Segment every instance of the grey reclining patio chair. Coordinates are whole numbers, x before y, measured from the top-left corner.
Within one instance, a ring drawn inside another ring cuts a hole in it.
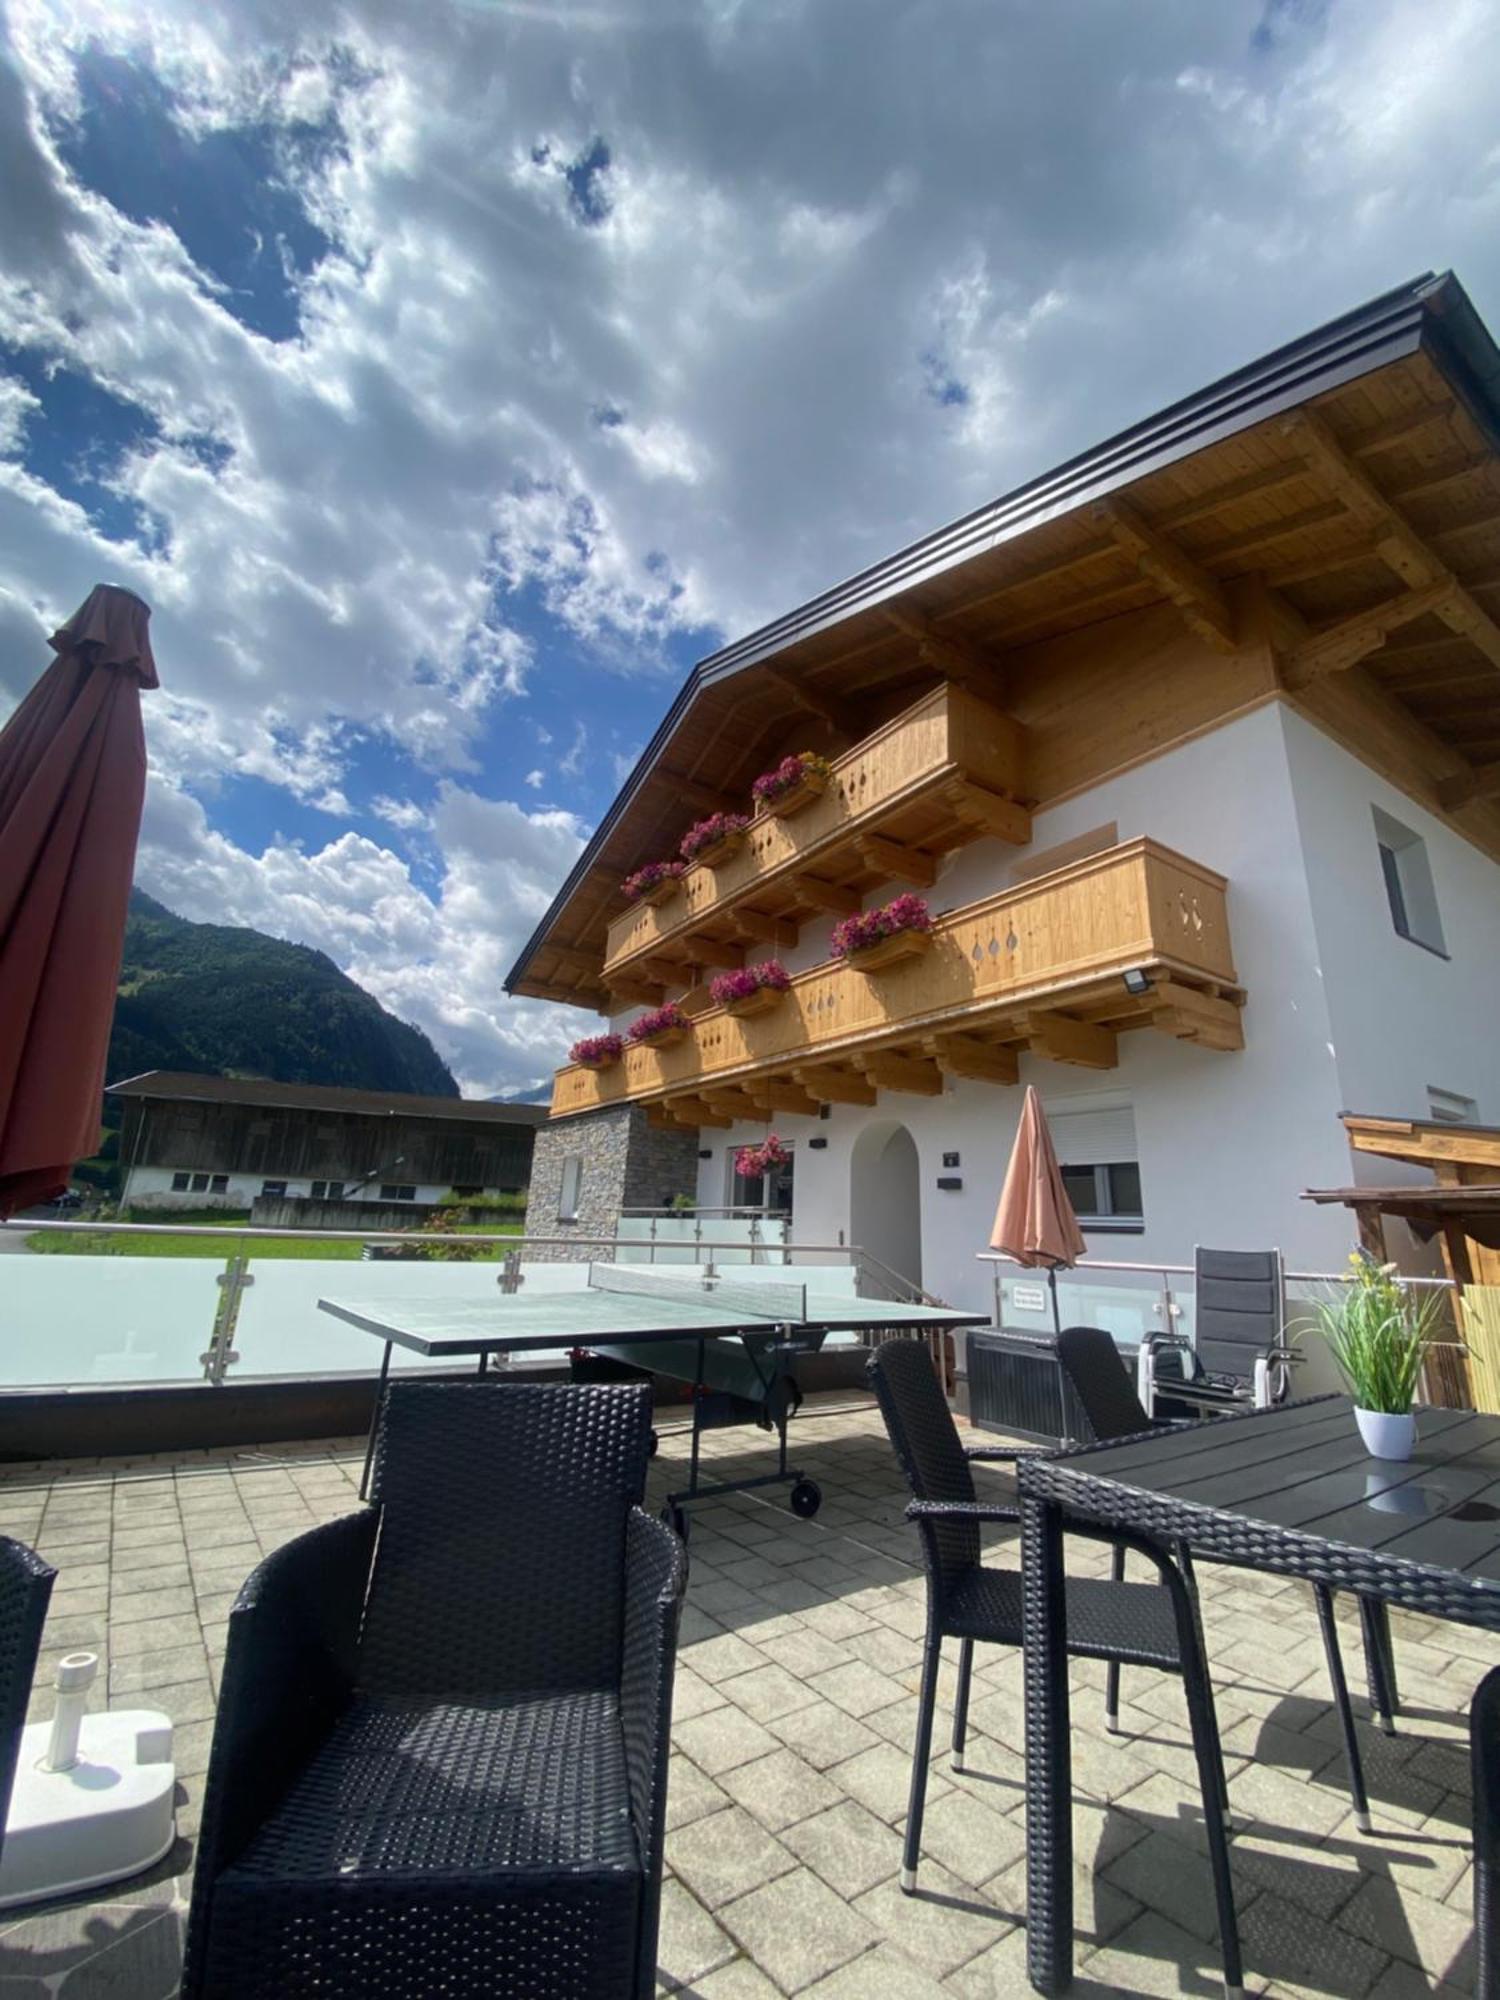
[[[3,1845],[19,1747],[40,1649],[42,1634],[56,1571],[22,1543],[0,1535],[0,1849]]]
[[[365,2000],[643,2000],[654,1993],[671,1687],[686,1557],[676,1536],[642,1511],[652,1400],[645,1386],[540,1386],[483,1381],[395,1382],[386,1393],[370,1508],[301,1535],[258,1566],[234,1605],[203,1812],[182,1990],[185,2000],[289,2000],[313,1994]]]
[[[1474,1992],[1477,2000],[1500,2000],[1500,1670],[1492,1669],[1481,1682],[1470,1707],[1470,1753],[1472,1788],[1473,1873],[1473,1909],[1477,1962]]]
[[[908,1894],[916,1889],[941,1647],[947,1637],[961,1642],[952,1739],[954,1769],[963,1769],[974,1642],[1020,1647],[1023,1641],[1022,1578],[1019,1570],[986,1567],[981,1560],[980,1524],[1019,1521],[1017,1507],[978,1500],[971,1471],[974,1462],[1013,1461],[1026,1453],[1005,1447],[964,1447],[925,1342],[889,1341],[879,1348],[866,1367],[890,1437],[913,1497],[905,1513],[920,1528],[927,1579],[927,1623],[901,1882]],[[1242,1971],[1227,1838],[1229,1806],[1219,1737],[1194,1597],[1168,1551],[1140,1536],[1087,1530],[1079,1538],[1126,1545],[1155,1565],[1159,1584],[1070,1577],[1066,1587],[1068,1651],[1075,1656],[1147,1667],[1182,1676],[1199,1776],[1228,1996],[1242,1992]]]
[[[1204,1415],[1245,1406],[1268,1407],[1281,1403],[1290,1391],[1291,1372],[1299,1357],[1287,1340],[1284,1262],[1280,1251],[1217,1250],[1200,1246],[1195,1249],[1195,1338],[1192,1345],[1163,1334],[1148,1335],[1141,1354],[1141,1401],[1151,1416]],[[1398,1709],[1398,1689],[1388,1610],[1383,1602],[1359,1600],[1370,1707],[1380,1727],[1390,1736]]]
[[[1081,1326],[1065,1328],[1057,1338],[1058,1363],[1072,1384],[1097,1441],[1133,1437],[1154,1429],[1176,1430],[1181,1423],[1148,1418],[1111,1334],[1101,1329]],[[1332,1592],[1319,1583],[1313,1589],[1328,1672],[1346,1754],[1352,1807],[1360,1831],[1371,1831],[1367,1792],[1332,1603]],[[1106,1711],[1109,1728],[1118,1727],[1120,1663],[1111,1661],[1107,1674]],[[1116,1549],[1111,1574],[1117,1581],[1124,1577],[1124,1549]],[[1178,1552],[1179,1565],[1192,1581],[1186,1549]]]

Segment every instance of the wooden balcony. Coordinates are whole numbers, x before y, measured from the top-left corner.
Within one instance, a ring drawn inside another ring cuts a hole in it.
[[[609,924],[604,967],[605,985],[625,999],[656,999],[667,985],[682,985],[687,967],[740,965],[748,945],[758,952],[794,941],[801,921],[857,909],[865,892],[883,880],[931,884],[937,857],[987,833],[1022,844],[1030,837],[1030,814],[1014,800],[1021,782],[1021,741],[1016,723],[961,687],[947,683],[835,760],[833,781],[824,795],[790,818],[758,813],[738,854],[717,870],[700,865],[688,870],[678,894],[660,908],[636,904]]]
[[[601,1072],[566,1066],[555,1076],[553,1117],[620,1102],[645,1099],[688,1125],[719,1125],[772,1110],[811,1111],[822,1102],[873,1103],[880,1088],[938,1095],[948,1077],[1014,1083],[1020,1051],[1100,1070],[1116,1065],[1119,1033],[1148,1026],[1214,1050],[1243,1047],[1238,990],[1228,927],[1225,878],[1154,842],[1141,838],[938,917],[928,952],[872,975],[832,961],[796,976],[783,1000],[765,1014],[740,1020],[717,1008],[699,1015],[687,1040],[666,1050],[629,1049],[621,1062]],[[1126,989],[1126,973],[1146,975],[1137,993]]]

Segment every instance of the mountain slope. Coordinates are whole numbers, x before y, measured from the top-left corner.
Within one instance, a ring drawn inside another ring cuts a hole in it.
[[[107,1076],[111,1083],[154,1067],[457,1097],[458,1085],[424,1033],[390,1014],[321,952],[253,930],[187,922],[138,889],[132,892]]]

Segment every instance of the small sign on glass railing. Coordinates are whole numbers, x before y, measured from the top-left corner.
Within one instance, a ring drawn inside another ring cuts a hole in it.
[[[1010,1302],[1013,1310],[1031,1312],[1044,1312],[1046,1308],[1046,1291],[1042,1286],[1017,1283],[1011,1287]]]

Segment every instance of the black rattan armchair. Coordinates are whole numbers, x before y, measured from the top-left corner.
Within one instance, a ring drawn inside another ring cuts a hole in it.
[[[402,1382],[387,1389],[369,1508],[298,1537],[258,1566],[234,1605],[207,1785],[182,1984],[185,2000],[284,2000],[324,1994],[355,2000],[639,2000],[654,1993],[671,1686],[686,1558],[676,1536],[641,1510],[651,1419],[648,1387]]]
[[[0,1848],[3,1842],[19,1747],[56,1571],[22,1543],[0,1535]]]
[[[1182,1422],[1149,1418],[1111,1336],[1103,1329],[1081,1326],[1065,1328],[1056,1339],[1059,1365],[1072,1384],[1096,1441],[1136,1436],[1152,1430],[1182,1429]],[[1360,1831],[1371,1831],[1367,1792],[1329,1587],[1315,1583],[1313,1590],[1328,1672],[1346,1755],[1352,1807]],[[1112,1661],[1107,1676],[1106,1708],[1109,1728],[1117,1727],[1120,1666]],[[1113,1561],[1112,1576],[1118,1580],[1124,1577],[1124,1550],[1119,1549]],[[1186,1550],[1180,1550],[1176,1558],[1191,1582]]]
[[[964,1447],[925,1343],[892,1341],[881,1345],[866,1369],[913,1498],[906,1511],[921,1531],[927,1581],[927,1626],[900,1887],[915,1891],[942,1643],[956,1637],[960,1650],[952,1739],[954,1768],[962,1771],[975,1641],[1019,1647],[1023,1641],[1023,1582],[1019,1570],[986,1567],[981,1560],[981,1524],[1018,1521],[1016,1506],[979,1501],[971,1472],[974,1462],[1015,1460],[1026,1453],[1003,1447]],[[1082,1538],[1125,1544],[1154,1564],[1159,1584],[1079,1578],[1067,1582],[1068,1651],[1073,1655],[1179,1673],[1183,1679],[1201,1788],[1223,1955],[1226,1995],[1239,1995],[1242,1973],[1227,1840],[1228,1798],[1212,1694],[1193,1595],[1168,1552],[1138,1535],[1089,1532]]]

